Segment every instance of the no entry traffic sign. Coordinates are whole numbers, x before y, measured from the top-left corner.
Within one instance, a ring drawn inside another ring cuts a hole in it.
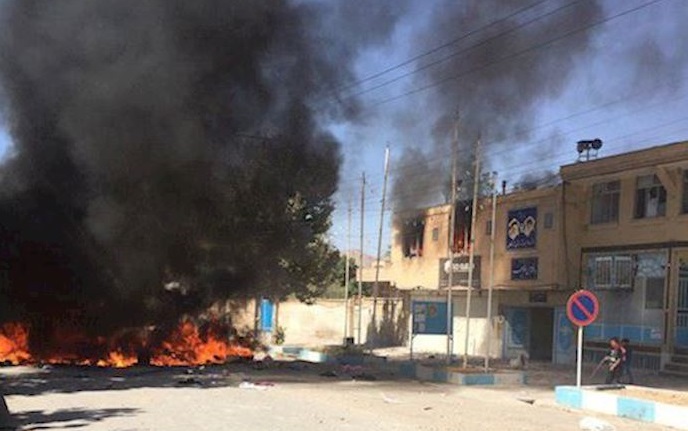
[[[589,325],[595,321],[599,313],[599,303],[597,297],[592,292],[585,290],[580,290],[571,295],[567,303],[567,314],[572,323],[580,327],[583,327]]]

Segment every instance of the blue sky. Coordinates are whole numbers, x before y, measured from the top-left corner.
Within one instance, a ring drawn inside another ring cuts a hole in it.
[[[512,184],[529,171],[557,170],[559,166],[576,161],[575,143],[579,140],[600,137],[605,143],[600,155],[605,156],[642,148],[688,139],[688,94],[686,69],[674,70],[666,74],[645,73],[641,82],[624,82],[627,77],[635,48],[654,40],[671,60],[681,46],[676,39],[678,35],[688,39],[688,32],[679,27],[685,24],[687,6],[682,0],[666,0],[596,27],[590,51],[575,69],[561,94],[556,98],[541,100],[537,107],[532,127],[536,129],[527,140],[503,143],[486,151],[485,158],[489,169],[498,171],[500,178]],[[347,240],[346,210],[349,199],[353,200],[352,248],[358,248],[359,238],[360,197],[359,193],[361,172],[366,171],[365,252],[374,254],[377,246],[384,152],[385,145],[390,144],[392,156],[391,173],[394,181],[394,163],[408,146],[430,148],[430,123],[423,106],[433,102],[422,92],[373,109],[372,118],[366,125],[351,124],[335,129],[344,143],[345,160],[331,237],[340,248],[346,248]],[[429,2],[418,3],[416,12],[400,24],[388,44],[366,53],[358,62],[359,75],[364,76],[383,70],[419,53],[408,42],[427,16]],[[418,87],[418,79],[403,79],[390,86],[363,96],[364,105]],[[633,0],[626,2],[612,1],[604,4],[609,15],[647,3]],[[418,125],[413,135],[395,128],[395,122],[400,113]],[[390,245],[390,208],[384,218],[383,251]],[[650,71],[653,64],[645,64]]]
[[[527,127],[534,130],[528,138],[488,146],[484,156],[488,169],[498,171],[501,178],[513,184],[526,172],[552,170],[576,160],[575,142],[580,139],[600,137],[605,142],[602,156],[688,139],[688,94],[686,69],[678,67],[668,73],[654,73],[652,60],[639,59],[639,64],[649,70],[641,81],[628,83],[628,76],[631,72],[634,49],[653,41],[667,57],[680,56],[688,35],[685,25],[688,9],[684,0],[665,0],[639,11],[601,25],[595,29],[592,47],[571,73],[565,87],[557,96],[540,100],[534,111],[534,120]],[[416,75],[362,95],[361,100],[364,111],[361,121],[330,126],[341,141],[344,158],[339,191],[335,197],[337,205],[330,234],[334,244],[343,249],[347,247],[347,206],[350,201],[353,209],[352,248],[358,248],[360,209],[360,175],[365,171],[368,180],[365,203],[365,251],[373,255],[376,250],[382,188],[384,147],[390,145],[392,158],[390,186],[396,178],[395,163],[407,146],[430,150],[432,123],[432,92],[422,92],[381,105],[375,103],[429,83],[432,79],[423,75]],[[430,35],[427,45],[440,44],[466,31],[458,28],[455,35],[427,33],[433,24],[430,20],[440,0],[415,0],[411,10],[397,25],[387,41],[361,53],[355,66],[358,77],[365,77],[386,69],[419,54],[418,39]],[[649,0],[607,1],[605,7],[608,15],[644,4]],[[367,83],[364,89],[397,77],[413,68],[412,64]],[[0,127],[0,157],[5,157],[11,142],[6,130]],[[384,220],[383,251],[390,245],[390,204]]]

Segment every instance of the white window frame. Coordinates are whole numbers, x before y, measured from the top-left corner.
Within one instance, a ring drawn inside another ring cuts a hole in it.
[[[593,255],[593,272],[590,278],[591,288],[595,290],[631,290],[634,288],[635,270],[635,262],[633,256],[620,254],[611,254],[607,255]],[[603,269],[609,273],[604,276],[604,281],[600,276],[599,272]]]
[[[618,223],[620,210],[620,206],[621,184],[619,180],[616,180],[593,184],[592,188],[592,195],[590,207],[590,224],[594,225],[614,223]],[[596,211],[596,202],[611,205],[604,211]],[[594,218],[597,213],[604,214],[604,216],[598,219]],[[615,212],[611,206],[612,204],[616,206]],[[612,184],[615,188],[611,188]]]

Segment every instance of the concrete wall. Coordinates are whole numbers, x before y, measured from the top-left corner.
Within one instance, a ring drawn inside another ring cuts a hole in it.
[[[516,307],[533,308],[537,307],[554,308],[565,302],[569,292],[548,292],[547,303],[537,304],[529,303],[529,296],[527,291],[495,290],[493,296],[492,319],[492,335],[490,339],[490,356],[494,358],[507,357],[515,357],[519,352],[504,352],[504,336],[508,326],[503,314],[505,307]],[[487,310],[488,306],[487,293],[475,291],[472,295],[471,302],[471,315],[469,333],[468,351],[469,355],[482,356],[486,354],[488,345],[487,336],[488,329]],[[453,355],[463,355],[465,348],[466,324],[466,292],[455,292],[453,300]],[[438,335],[417,335],[414,339],[414,351],[420,353],[429,353],[444,354],[446,350],[446,337]],[[412,300],[425,301],[446,301],[445,296],[433,295],[414,295]]]
[[[344,300],[330,299],[322,299],[311,305],[295,300],[290,300],[276,304],[275,315],[275,327],[284,327],[286,345],[310,346],[341,345],[345,337],[344,331],[347,306]],[[373,299],[363,298],[361,313],[361,335],[363,344],[373,339],[379,346],[394,346],[403,345],[408,341],[409,316],[408,302],[401,298],[388,299],[382,298],[377,301],[377,325],[373,325]],[[254,302],[250,301],[244,304],[235,304],[232,312],[234,325],[241,328],[253,328],[254,316]],[[352,299],[349,303],[348,312],[349,319],[348,334],[358,340],[358,302]]]

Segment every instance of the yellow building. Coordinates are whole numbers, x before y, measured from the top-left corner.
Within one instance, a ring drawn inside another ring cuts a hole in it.
[[[493,272],[490,263],[491,197],[480,199],[475,230],[475,261],[468,354],[483,355],[487,349],[486,291],[493,273],[495,295],[490,350],[493,356],[512,357],[525,350],[532,358],[565,363],[573,361],[575,353],[574,330],[568,322],[563,308],[567,298],[575,289],[584,288],[596,291],[601,303],[600,317],[586,332],[589,359],[595,359],[611,336],[629,339],[636,352],[638,366],[685,371],[671,359],[688,353],[688,141],[572,164],[560,168],[560,185],[537,189],[516,191],[497,197]],[[397,214],[394,218],[391,259],[385,274],[397,288],[411,290],[416,300],[442,301],[445,296],[449,270],[453,270],[453,353],[464,353],[466,299],[468,264],[466,233],[470,228],[470,203],[457,205],[454,243],[456,252],[453,266],[448,263],[450,206],[444,205],[409,214]],[[441,336],[415,336],[416,347],[420,350],[443,351],[446,342]]]
[[[567,231],[573,255],[580,256],[576,270],[580,277],[580,286],[595,291],[600,299],[601,311],[598,321],[587,330],[587,339],[603,342],[612,336],[629,339],[637,348],[640,366],[688,373],[688,368],[672,361],[688,354],[688,141],[561,167],[561,175],[565,189]]]

